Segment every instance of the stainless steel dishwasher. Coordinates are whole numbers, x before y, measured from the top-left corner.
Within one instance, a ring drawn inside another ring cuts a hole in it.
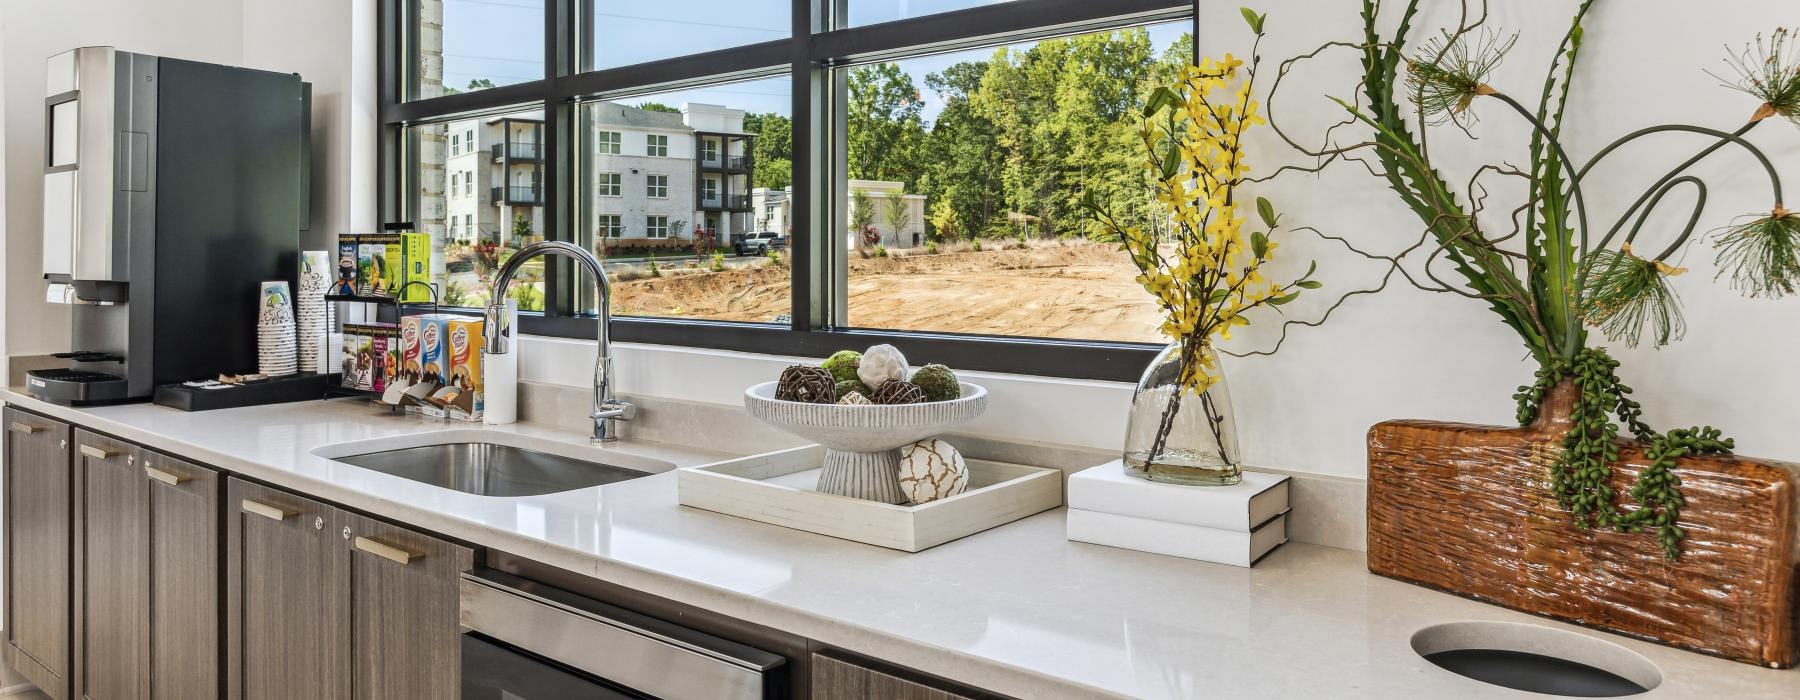
[[[658,698],[666,700],[749,700],[777,696],[785,660],[782,656],[719,638],[498,571],[484,569],[463,575],[460,585],[462,640],[462,700],[556,700],[598,698]]]

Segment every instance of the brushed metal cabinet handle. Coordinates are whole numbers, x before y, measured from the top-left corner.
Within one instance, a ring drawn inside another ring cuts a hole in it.
[[[261,516],[278,521],[282,521],[296,514],[294,511],[249,499],[242,499],[240,508],[245,512]]]
[[[17,421],[12,421],[9,426],[11,431],[27,434],[31,434],[46,430],[42,427]]]
[[[414,559],[423,556],[367,537],[358,536],[353,539],[353,544],[356,549],[405,565]]]
[[[109,450],[93,446],[92,445],[83,444],[79,446],[79,451],[84,455],[98,459],[109,459],[119,453],[115,450]]]
[[[192,478],[184,475],[179,475],[146,465],[144,468],[147,476],[152,479],[169,485],[173,485],[177,486]]]

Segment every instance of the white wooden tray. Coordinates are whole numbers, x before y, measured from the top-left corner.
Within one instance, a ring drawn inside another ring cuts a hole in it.
[[[826,455],[824,446],[812,445],[678,470],[678,497],[680,504],[753,520],[914,553],[1063,505],[1063,479],[1061,470],[983,460],[964,453],[971,477],[967,492],[921,505],[895,505],[822,493],[813,490]]]

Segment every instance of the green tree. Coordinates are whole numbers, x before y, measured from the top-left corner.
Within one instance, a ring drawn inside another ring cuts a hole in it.
[[[470,91],[497,87],[492,80],[487,78],[477,78],[470,81],[466,89]]]
[[[848,96],[846,110],[849,178],[858,179],[889,180],[899,181],[910,187],[917,184],[918,162],[915,154],[925,137],[922,115],[924,103],[910,76],[892,62],[852,68],[848,80]]]
[[[898,245],[903,240],[902,233],[911,220],[909,204],[905,197],[905,191],[901,190],[893,193],[885,198],[883,214],[885,220]]]
[[[753,187],[781,189],[792,185],[792,155],[793,151],[792,120],[786,116],[773,113],[746,114],[743,130],[756,136],[753,153],[754,159]]]
[[[923,171],[919,191],[927,196],[933,211],[933,227],[952,240],[960,235],[974,235],[1003,219],[1005,208],[1000,177],[1005,155],[998,128],[987,116],[978,112],[971,98],[980,91],[989,64],[986,60],[955,64],[941,72],[928,75],[925,83],[945,102],[922,149]]]
[[[679,109],[664,103],[647,101],[637,104],[636,108],[647,111],[669,113],[680,113]]]

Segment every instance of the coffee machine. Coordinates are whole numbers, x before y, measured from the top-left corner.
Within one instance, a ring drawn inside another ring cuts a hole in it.
[[[68,368],[28,372],[26,390],[34,396],[67,405],[147,399],[158,385],[256,369],[256,315],[260,282],[293,278],[300,231],[307,227],[310,87],[299,76],[118,51],[110,47],[82,47],[48,59],[43,217],[43,265],[48,301],[69,305],[73,323]]]

